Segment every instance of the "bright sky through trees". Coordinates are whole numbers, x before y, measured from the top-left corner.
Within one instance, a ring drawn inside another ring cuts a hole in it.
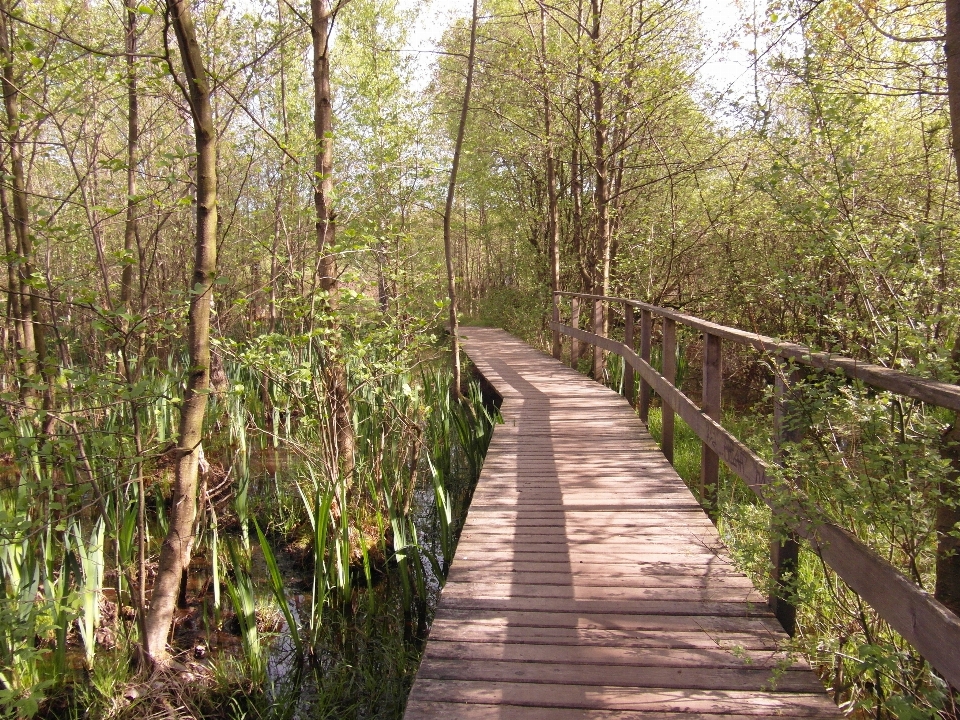
[[[730,93],[735,96],[741,96],[752,90],[752,69],[749,51],[750,46],[744,34],[743,19],[745,13],[753,13],[755,0],[701,0],[700,7],[703,28],[707,32],[710,42],[700,74],[702,80],[713,93]],[[424,87],[430,81],[432,64],[444,30],[456,18],[469,16],[470,4],[464,0],[401,0],[400,6],[405,10],[415,9],[415,22],[411,30],[407,49],[418,55],[417,85]]]

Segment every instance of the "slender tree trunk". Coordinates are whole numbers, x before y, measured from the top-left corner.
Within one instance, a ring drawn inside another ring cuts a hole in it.
[[[313,43],[313,74],[315,98],[314,115],[314,134],[316,146],[314,200],[316,217],[317,261],[317,273],[320,288],[324,291],[333,343],[325,364],[325,383],[328,396],[332,404],[337,446],[337,461],[341,474],[349,481],[353,476],[355,443],[346,370],[340,351],[339,330],[336,314],[339,302],[339,281],[336,255],[333,251],[336,233],[336,216],[332,205],[333,183],[333,124],[329,53],[329,41],[334,19],[334,11],[331,0],[311,0],[311,31]]]
[[[120,309],[128,314],[132,311],[134,282],[133,272],[136,256],[138,268],[140,254],[137,239],[138,225],[136,212],[137,172],[139,137],[139,119],[136,63],[138,10],[136,0],[125,0],[125,50],[126,54],[128,114],[127,161],[127,195],[124,231],[124,263],[121,275]],[[137,524],[138,544],[136,597],[134,603],[141,632],[146,638],[146,556],[147,536],[145,485],[143,473],[143,441],[139,416],[139,403],[131,398],[130,407],[134,428],[136,479],[138,491]],[[121,349],[123,370],[127,383],[132,384],[134,380],[127,350],[128,337]],[[128,321],[124,321],[123,326],[125,330],[129,329]]]
[[[188,328],[189,373],[182,405],[176,459],[177,463],[168,533],[161,549],[159,566],[146,623],[146,651],[155,662],[164,663],[168,657],[166,647],[182,577],[189,565],[194,539],[194,530],[197,511],[197,493],[203,422],[210,385],[210,316],[217,257],[217,139],[211,103],[211,92],[188,0],[167,0],[167,11],[177,39],[194,126],[196,147],[196,234],[194,268],[189,289],[190,297]]]
[[[280,264],[278,256],[281,245],[281,241],[285,228],[282,215],[283,201],[286,192],[287,154],[283,152],[280,157],[280,166],[274,208],[274,232],[270,260],[269,315],[269,328],[271,333],[276,331],[278,315],[277,310],[277,288]],[[290,131],[287,110],[286,63],[287,58],[283,6],[283,0],[277,0],[277,14],[280,38],[278,50],[279,64],[279,109],[282,122],[284,147],[288,147],[290,143]]]
[[[39,297],[30,284],[33,273],[33,254],[23,154],[23,142],[20,113],[19,81],[15,74],[12,46],[13,33],[8,13],[10,3],[4,0],[0,9],[0,51],[3,63],[2,76],[3,98],[6,115],[6,140],[10,156],[9,178],[12,194],[12,217],[17,259],[17,275],[16,288],[19,296],[20,324],[22,341],[21,372],[29,385],[45,363],[46,350],[42,328],[38,324],[40,313]],[[22,389],[21,394],[25,402],[32,402],[36,395],[32,389]]]
[[[137,44],[137,23],[138,13],[136,0],[125,0],[126,16],[125,26],[128,111],[127,165],[127,190],[126,213],[124,231],[124,263],[121,276],[121,294],[120,303],[123,311],[128,313],[132,311],[134,256],[138,249],[137,237],[138,227],[135,197],[137,190],[137,171],[139,140],[139,111],[136,62]]]
[[[461,396],[461,368],[460,361],[458,311],[451,230],[456,184],[464,137],[472,87],[476,44],[476,35],[478,16],[478,0],[473,0],[469,51],[467,61],[467,70],[465,87],[447,192],[443,223],[444,246],[448,285],[450,329],[452,348],[452,393],[458,400]]]
[[[556,175],[556,164],[553,147],[551,95],[547,65],[547,45],[546,41],[547,27],[546,9],[541,2],[540,6],[541,18],[540,34],[541,54],[541,71],[543,86],[544,114],[544,129],[548,210],[547,222],[548,228],[548,249],[551,291],[555,293],[560,290],[559,220],[559,208]],[[553,353],[558,358],[560,352],[559,337],[555,335]]]
[[[611,233],[609,213],[610,194],[607,151],[606,143],[608,130],[604,104],[603,87],[601,80],[601,5],[600,0],[591,0],[592,25],[591,29],[592,51],[594,62],[591,85],[593,103],[594,155],[594,166],[595,178],[594,197],[596,217],[596,257],[601,267],[593,269],[596,274],[595,285],[599,286],[599,294],[606,296],[610,295]],[[603,314],[603,328],[594,330],[604,336],[608,336],[607,315]]]
[[[593,280],[588,263],[588,254],[585,247],[583,225],[583,187],[579,129],[582,116],[578,100],[575,111],[574,120],[574,135],[572,145],[570,168],[570,190],[572,205],[571,227],[574,250],[581,282],[581,291],[588,294],[592,292]]]
[[[574,93],[574,120],[572,126],[573,133],[570,169],[570,191],[572,203],[572,216],[571,220],[574,251],[581,282],[581,291],[590,295],[593,290],[593,274],[590,261],[592,253],[588,250],[583,225],[583,158],[581,150],[582,128],[584,113],[581,99],[582,95],[579,80],[583,75],[583,54],[578,51],[575,77],[577,81]],[[583,18],[584,13],[583,0],[579,0],[577,14],[577,48],[582,43],[584,23]],[[581,353],[587,352],[588,344],[580,343]]]
[[[960,615],[960,539],[956,536],[960,528],[960,413],[955,413],[953,425],[944,433],[942,440],[942,454],[950,463],[951,471],[940,484],[941,495],[936,518],[938,541],[936,564],[935,598],[956,613]],[[947,84],[951,126],[951,136],[955,170],[960,176],[960,0],[946,0],[946,38]],[[955,371],[960,372],[960,329],[953,345],[952,359]]]
[[[6,183],[0,180],[0,215],[2,213],[4,248],[8,258],[7,265],[7,321],[13,335],[15,351],[23,348],[23,318],[21,312],[21,300],[17,270],[17,249]],[[5,178],[9,175],[5,160],[0,165],[0,174]]]

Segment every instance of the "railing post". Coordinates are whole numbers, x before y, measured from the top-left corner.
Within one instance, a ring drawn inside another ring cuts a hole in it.
[[[574,296],[571,300],[571,326],[574,330],[579,328],[580,303],[580,298]],[[570,365],[574,370],[578,369],[579,351],[579,343],[576,337],[571,337],[571,346]]]
[[[787,633],[792,637],[796,630],[796,606],[789,600],[792,593],[791,583],[795,582],[799,556],[799,544],[796,534],[784,530],[783,523],[774,515],[772,522],[771,558],[772,590],[768,600],[771,609]],[[774,418],[774,452],[776,463],[783,465],[786,453],[783,445],[801,441],[803,434],[802,428],[798,427],[795,420],[795,411],[791,388],[800,378],[801,371],[794,368],[787,379],[788,366],[782,364],[777,370],[775,381]]]
[[[672,385],[676,385],[676,321],[664,317],[662,331],[663,335],[662,352],[662,375]],[[674,410],[663,401],[662,406],[662,435],[661,442],[663,454],[672,465],[674,458]]]
[[[628,301],[624,301],[624,344],[632,350],[634,347],[634,309],[632,304]],[[633,366],[625,362],[624,365],[624,394],[631,406],[635,406],[635,378]]]
[[[560,360],[561,356],[561,338],[559,328],[558,330],[555,326],[552,333],[553,341],[553,354],[554,358]],[[559,308],[560,296],[554,292],[553,297],[553,302],[552,319],[554,324],[559,324],[560,320],[560,306]]]
[[[721,397],[722,379],[721,356],[721,337],[704,332],[703,367],[703,387],[702,412],[717,422],[721,420]],[[701,498],[709,514],[716,519],[718,507],[719,456],[703,442],[702,447],[701,478]]]
[[[652,321],[652,313],[646,309],[641,309],[641,323],[640,356],[642,360],[649,364],[651,355]],[[648,422],[649,411],[651,395],[651,386],[646,382],[641,379],[639,405],[639,417],[644,422]]]
[[[593,302],[593,333],[599,336],[603,337],[603,316],[604,308],[602,299],[595,299]],[[596,344],[593,345],[593,378],[598,381],[602,381],[603,377],[603,371],[604,357],[603,350]]]

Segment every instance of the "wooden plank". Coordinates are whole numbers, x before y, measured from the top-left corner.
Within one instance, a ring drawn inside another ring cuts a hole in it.
[[[633,668],[616,665],[575,664],[546,662],[528,663],[464,658],[450,659],[432,657],[428,646],[427,662],[422,665],[418,675],[424,679],[482,681],[490,683],[509,682],[521,682],[543,684],[568,684],[624,687],[631,688],[667,688],[689,690],[731,690],[760,692],[771,686],[788,693],[804,692],[811,693],[823,692],[823,686],[813,673],[807,670],[778,672],[762,667],[715,668],[702,666],[647,666],[640,672]]]
[[[552,343],[553,357],[559,361],[561,358],[561,335],[559,331],[554,330],[552,336]],[[560,317],[559,296],[553,295],[553,301],[552,316],[555,323],[559,323]]]
[[[538,561],[536,557],[525,559],[484,558],[479,552],[476,557],[470,558],[469,563],[466,558],[454,559],[452,568],[469,565],[471,569],[520,573],[537,572],[568,572],[579,577],[584,575],[602,573],[606,570],[614,577],[622,573],[646,576],[710,577],[731,575],[742,576],[734,565],[712,563],[707,567],[699,561],[692,563],[682,563],[672,562],[677,556],[669,556],[670,560],[619,562],[615,560],[600,564],[573,564],[560,560],[561,567],[554,563]]]
[[[604,599],[598,600],[567,598],[524,597],[494,598],[452,595],[444,600],[444,608],[461,610],[495,610],[501,612],[534,612],[560,614],[564,613],[573,614],[648,615],[730,617],[773,617],[764,601],[756,603],[668,600],[628,600]]]
[[[640,357],[649,364],[651,353],[652,329],[652,316],[649,310],[641,310],[641,326]],[[648,421],[651,393],[651,387],[649,383],[641,379],[640,389],[639,408],[639,417],[644,422]],[[632,348],[632,345],[627,345]]]
[[[638,711],[608,710],[581,708],[552,708],[521,706],[502,704],[487,704],[423,701],[416,699],[407,704],[406,717],[414,720],[450,720],[454,717],[458,720],[756,720],[756,715],[697,713],[682,713]],[[785,714],[781,714],[776,717],[790,717]]]
[[[579,356],[579,344],[577,338],[571,337],[570,367],[575,370],[578,368]],[[579,328],[580,302],[579,298],[572,298],[571,303],[571,325],[575,328]]]
[[[662,367],[664,379],[671,387],[675,385],[676,379],[677,350],[676,339],[676,323],[672,319],[664,318],[662,325]],[[672,465],[674,461],[675,420],[673,407],[668,403],[663,402],[661,406],[661,444],[664,456]]]
[[[665,648],[684,649],[724,649],[738,653],[745,651],[762,651],[767,654],[779,652],[777,637],[765,629],[755,632],[686,632],[675,630],[665,631],[637,631],[595,628],[535,627],[477,622],[470,620],[459,621],[441,618],[435,621],[430,631],[430,641],[516,643],[529,645],[544,644],[572,644],[578,647],[611,647],[623,649]]]
[[[603,322],[604,306],[602,300],[597,299],[593,301],[592,329],[595,335],[603,337]],[[605,357],[602,349],[600,345],[594,343],[593,350],[593,356],[592,375],[595,380],[602,380],[604,373],[604,361]]]
[[[431,636],[429,655],[432,659],[517,662],[607,666],[682,668],[738,669],[745,668],[769,670],[774,669],[809,671],[809,666],[790,657],[788,653],[739,649],[735,651],[718,647],[696,648],[635,648],[616,645],[580,645],[578,635],[552,643],[536,643],[518,642],[508,635],[506,639],[486,638],[480,641],[446,640]]]
[[[762,606],[767,599],[753,588],[733,587],[685,587],[635,586],[627,584],[599,586],[578,583],[575,587],[569,582],[551,583],[527,583],[520,577],[521,582],[501,582],[491,579],[483,583],[476,583],[469,581],[449,581],[444,589],[448,598],[462,598],[470,600],[511,600],[519,598],[533,598],[542,600],[565,599],[574,598],[577,603],[605,601],[609,603],[640,601],[659,601],[683,603],[751,603]]]
[[[579,572],[574,570],[554,572],[546,571],[534,571],[522,572],[492,568],[477,569],[471,566],[460,566],[454,565],[448,577],[448,584],[465,582],[496,584],[510,582],[517,583],[521,580],[524,585],[560,585],[581,588],[660,588],[672,590],[680,590],[688,588],[734,588],[753,590],[753,583],[739,575],[701,575],[687,576],[672,574],[639,574],[632,568],[627,572],[610,573],[602,570]]]
[[[719,337],[711,334],[704,334],[703,342],[702,395],[701,411],[719,425],[721,418],[722,363],[721,342]],[[718,515],[719,470],[720,456],[704,442],[701,454],[700,495],[705,507],[710,515],[716,519]]]
[[[636,403],[635,392],[636,388],[635,371],[631,365],[625,363],[624,372],[624,396],[632,407]],[[624,344],[629,347],[634,348],[634,310],[633,306],[629,304],[624,304]]]
[[[588,686],[573,684],[537,684],[522,682],[486,682],[455,680],[438,680],[425,678],[414,686],[411,696],[411,703],[427,701],[501,704],[530,707],[587,708],[652,712],[739,714],[767,717],[838,717],[838,711],[822,693],[763,693],[747,691],[724,690],[632,688],[612,686]]]
[[[649,614],[630,614],[579,612],[568,613],[551,611],[460,608],[443,606],[442,620],[466,620],[518,627],[559,628],[589,628],[631,631],[737,633],[769,632],[772,637],[784,636],[781,626],[772,615],[731,616]]]

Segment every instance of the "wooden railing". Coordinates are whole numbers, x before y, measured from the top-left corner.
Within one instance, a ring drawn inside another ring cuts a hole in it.
[[[784,576],[795,571],[799,552],[798,538],[805,539],[827,564],[894,629],[910,642],[953,687],[960,688],[960,618],[850,533],[825,519],[823,513],[808,513],[799,500],[785,500],[783,492],[770,491],[775,475],[768,464],[720,425],[721,387],[721,342],[725,340],[752,347],[783,363],[783,372],[776,372],[774,426],[774,454],[780,458],[784,442],[797,442],[801,431],[785,419],[791,414],[790,382],[796,381],[801,366],[840,371],[870,386],[960,412],[960,387],[821,352],[799,345],[717,324],[662,307],[628,299],[562,292],[554,293],[552,328],[554,357],[561,359],[561,335],[572,338],[571,365],[576,368],[581,342],[593,346],[593,377],[602,378],[604,350],[620,356],[625,360],[624,386],[630,403],[636,404],[642,421],[647,421],[652,389],[662,400],[662,451],[673,463],[674,415],[679,415],[703,442],[700,495],[708,512],[716,512],[720,459],[774,511],[777,526],[791,529],[786,540],[777,529],[770,549],[774,586],[769,605],[791,636],[795,629],[796,611],[787,598]],[[704,342],[702,406],[698,406],[675,386],[677,323],[701,332]],[[594,328],[603,328],[604,303],[624,306],[624,343],[577,328],[583,305],[590,306]],[[662,320],[662,374],[650,364],[654,317]],[[570,297],[570,325],[561,323],[561,300]],[[640,354],[635,351],[635,310],[640,310]],[[639,398],[634,398],[635,372],[641,377]]]

